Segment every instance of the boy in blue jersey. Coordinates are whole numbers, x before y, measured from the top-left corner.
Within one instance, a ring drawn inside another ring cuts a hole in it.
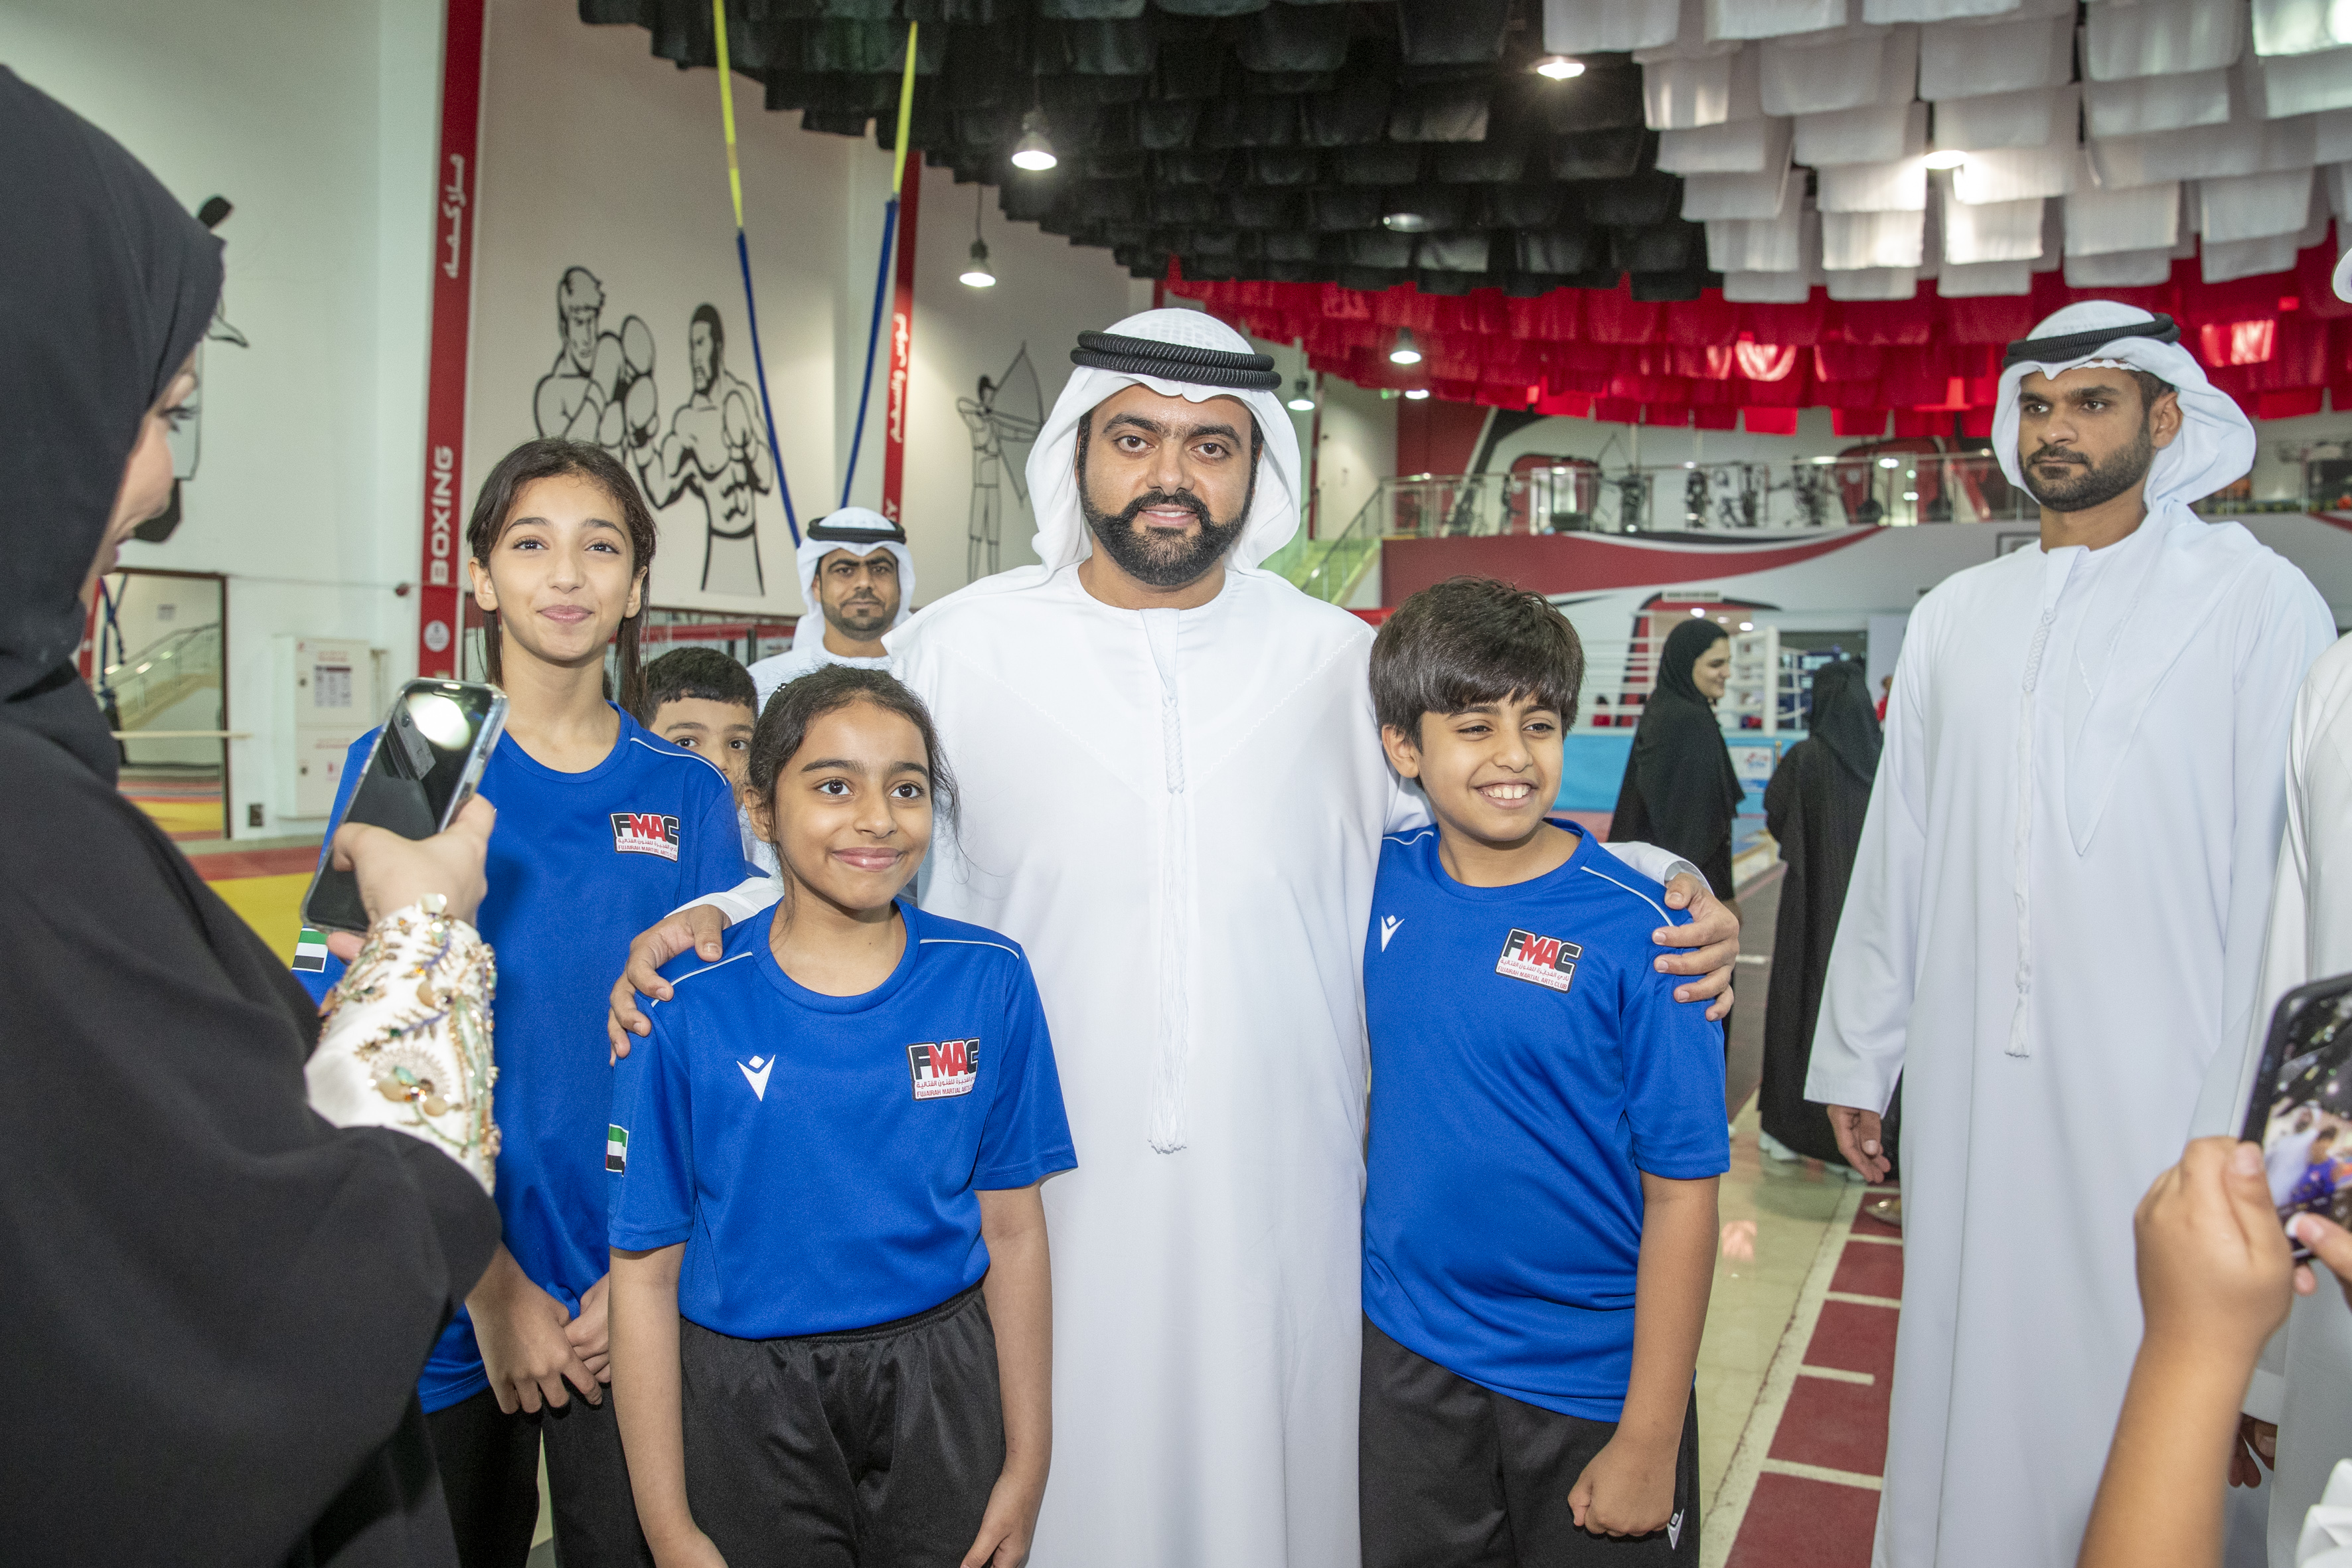
[[[673,996],[653,1009],[651,1035],[619,1065],[605,1158],[619,1178],[611,1214],[614,1387],[640,1517],[660,1568],[846,1568],[958,1563],[1020,1568],[1045,1487],[1051,1424],[1051,1292],[1040,1183],[1076,1163],[1045,1018],[1025,956],[1006,938],[900,901],[955,794],[923,705],[885,672],[835,665],[781,688],[761,717],[751,758],[752,816],[783,867],[784,897],[730,931],[715,963],[688,953],[667,967]]]
[[[1548,820],[1584,666],[1574,628],[1542,597],[1489,580],[1460,577],[1413,595],[1382,626],[1370,661],[1375,708],[1391,762],[1423,789],[1437,826],[1384,842],[1363,962],[1372,1071],[1365,1215],[1360,1494],[1366,1568],[1697,1563],[1696,1363],[1717,1246],[1717,1179],[1727,1167],[1721,1031],[1653,967],[1653,929],[1673,921],[1660,887],[1630,871],[1571,825]]]
[[[477,924],[495,952],[494,1039],[499,1139],[494,1193],[505,1235],[496,1260],[437,1342],[418,1386],[463,1568],[522,1568],[537,1522],[542,1435],[559,1549],[570,1568],[650,1562],[635,1518],[617,1428],[603,1386],[610,1380],[605,1227],[610,1183],[603,1161],[613,1077],[597,1043],[605,994],[634,933],[680,902],[745,878],[733,791],[717,767],[649,733],[604,695],[606,646],[618,646],[623,703],[642,700],[635,640],[656,537],[653,519],[627,470],[593,446],[540,439],[510,452],[486,479],[467,533],[478,605],[488,616],[489,679],[509,689],[508,722],[478,787],[499,808]],[[373,731],[351,747],[334,809],[339,821],[376,741]],[[332,959],[298,978],[321,997],[343,968]]]

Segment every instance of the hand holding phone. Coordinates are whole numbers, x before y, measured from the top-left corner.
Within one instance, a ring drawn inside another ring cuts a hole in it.
[[[461,900],[467,919],[481,895],[481,850],[474,850],[471,869],[460,883],[457,864],[436,864],[449,854],[464,859],[464,847],[453,844],[441,856],[415,854],[381,842],[373,834],[414,841],[427,841],[450,827],[466,807],[503,727],[508,700],[496,687],[477,683],[415,679],[397,695],[335,832],[333,851],[317,871],[301,906],[305,923],[324,931],[365,931],[374,912],[403,907],[425,891],[449,896],[453,913]],[[490,821],[485,817],[478,831],[486,847]],[[407,897],[392,895],[415,884]]]

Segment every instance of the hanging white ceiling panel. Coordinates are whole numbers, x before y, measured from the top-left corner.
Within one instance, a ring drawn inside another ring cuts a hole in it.
[[[1958,265],[1948,260],[1937,281],[1937,293],[1943,298],[1970,298],[2026,295],[2032,291],[2032,268],[2024,262],[1994,262]]]
[[[2198,185],[2198,231],[2208,245],[2294,234],[2305,227],[2312,201],[2313,170],[2305,169],[2203,180]]]
[[[1841,301],[1908,300],[1916,295],[1919,276],[1916,268],[1889,268],[1832,271],[1827,274],[1828,298]]]
[[[2064,279],[2069,288],[2086,289],[2144,287],[2162,284],[2169,279],[2172,264],[2170,249],[2121,251],[2096,255],[2068,255],[2064,261]]]
[[[1927,171],[1922,158],[1907,158],[1883,163],[1844,165],[1821,169],[1816,174],[1817,205],[1823,212],[1924,211],[1927,205]]]
[[[1822,215],[1822,266],[1831,271],[1888,268],[1917,268],[1922,263],[1926,216],[1924,212],[1828,213]]]
[[[1767,114],[1823,113],[1911,100],[1917,70],[1918,29],[1906,26],[1883,30],[1844,29],[1835,36],[1808,35],[1801,39],[1772,39],[1754,47],[1759,51],[1762,108]]]
[[[1971,153],[1953,174],[1952,192],[1958,201],[1972,205],[2066,195],[2075,187],[2083,173],[2083,155],[2071,137],[2039,147],[1998,149]]]
[[[2264,57],[2304,55],[2352,45],[2352,6],[2340,0],[2252,0],[2252,36],[2256,52]]]
[[[1816,168],[1862,163],[1882,163],[1921,154],[1927,151],[1927,110],[1925,105],[1915,101],[1796,117],[1793,133],[1794,157],[1799,163]]]
[[[2089,82],[2082,88],[2086,133],[2095,137],[2111,137],[2223,123],[2231,118],[2230,71],[2222,67],[2211,70],[2143,77],[2111,82]]]
[[[1789,166],[1780,170],[1755,174],[1710,174],[1687,176],[1684,182],[1684,196],[1681,216],[1687,220],[1703,222],[1722,219],[1769,219],[1780,216],[1791,183]]]
[[[1544,0],[1544,47],[1549,51],[1571,55],[1645,49],[1673,43],[1678,31],[1681,0]]]
[[[2230,0],[2142,0],[2128,4],[2111,0],[2087,6],[2084,59],[2086,78],[2096,82],[2210,69],[2235,64],[2244,45],[2247,28],[2246,8]]]
[[[2289,234],[2246,240],[2202,244],[2200,252],[2203,281],[2210,284],[2233,280],[2242,278],[2290,270],[2296,265],[2297,236]]]
[[[1934,24],[1920,29],[1918,97],[1930,101],[2064,85],[2074,78],[2074,26],[2070,16],[1997,22]]]
[[[2116,254],[2145,249],[2171,249],[2180,234],[2181,187],[2176,181],[2126,189],[2113,190],[2084,186],[2065,197],[2063,250],[2069,257]]]
[[[1842,26],[1854,19],[1851,15],[1853,0],[1706,0],[1706,31],[1710,39],[1762,39]]]
[[[1957,265],[2034,261],[2043,254],[2043,198],[2038,197],[1995,203],[1964,204],[1952,199],[1948,191],[1941,207],[1944,261]]]
[[[2079,88],[2070,85],[1941,100],[1934,106],[1934,143],[1940,148],[1965,152],[2015,147],[2038,147],[2058,140],[2072,140],[2078,121]]]
[[[1722,124],[1698,129],[1661,132],[1655,167],[1666,172],[1684,175],[1707,174],[1758,174],[1784,167],[1790,155],[1791,125],[1788,119],[1730,120]]]

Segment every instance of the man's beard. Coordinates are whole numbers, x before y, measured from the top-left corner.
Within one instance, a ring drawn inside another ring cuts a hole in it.
[[[1168,590],[1188,586],[1207,574],[1237,542],[1247,522],[1255,476],[1236,521],[1221,526],[1212,519],[1206,503],[1190,491],[1150,490],[1132,500],[1118,515],[1105,513],[1094,505],[1082,480],[1079,486],[1079,503],[1089,530],[1120,568],[1130,576],[1152,587]],[[1199,520],[1199,533],[1188,539],[1158,540],[1136,520],[1145,509],[1171,505],[1185,507]]]
[[[825,605],[824,611],[825,617],[838,632],[859,640],[870,640],[887,628],[894,612],[892,607],[875,600],[861,600],[845,603],[840,606]]]
[[[2144,481],[2153,462],[2154,451],[2150,424],[2144,418],[2134,440],[2101,465],[2082,461],[2069,464],[2077,469],[2060,480],[2037,482],[2033,466],[2053,449],[2045,447],[2020,466],[2027,491],[2042,505],[2055,512],[2069,513],[2091,510],[2135,489]]]

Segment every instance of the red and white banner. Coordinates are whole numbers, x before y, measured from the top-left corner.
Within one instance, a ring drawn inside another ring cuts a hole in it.
[[[426,417],[424,530],[419,591],[419,676],[452,679],[457,675],[463,522],[460,467],[464,443],[470,318],[485,0],[447,0],[436,186],[431,331]]]
[[[918,215],[923,170],[919,153],[909,153],[913,178],[905,180],[899,197],[890,331],[890,353],[887,396],[885,441],[880,511],[889,521],[899,522],[906,437],[907,405],[910,368]]]

